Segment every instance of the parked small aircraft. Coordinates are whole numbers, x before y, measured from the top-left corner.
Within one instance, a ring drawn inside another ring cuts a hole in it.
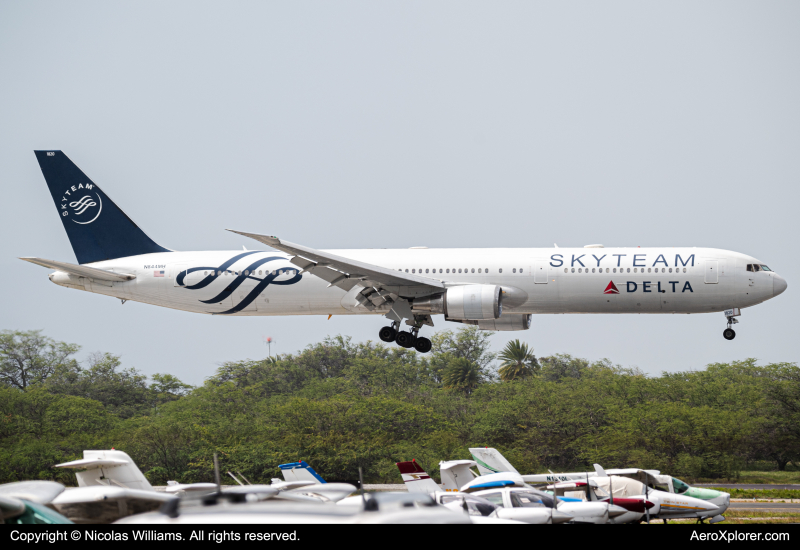
[[[576,523],[615,523],[614,519],[625,515],[627,510],[613,504],[598,502],[584,502],[575,498],[563,498],[557,499],[527,485],[518,474],[507,472],[485,476],[474,476],[467,467],[475,462],[462,460],[442,462],[444,466],[442,471],[452,475],[454,469],[462,468],[469,472],[453,478],[460,480],[457,489],[448,489],[442,490],[416,460],[396,463],[409,492],[430,494],[441,503],[447,500],[447,495],[462,494],[473,494],[486,499],[499,508],[496,512],[497,517],[537,524],[548,524],[569,522]],[[635,519],[628,516],[628,522]]]
[[[65,488],[62,484],[50,481],[21,481],[0,485],[0,524],[13,525],[36,524],[40,525],[59,524],[69,524],[74,523],[66,517],[47,506],[60,494],[64,492]]]
[[[730,506],[730,494],[716,490],[693,488],[681,480],[667,475],[663,475],[657,470],[646,470],[634,468],[604,470],[600,465],[595,465],[595,470],[591,472],[581,472],[522,475],[523,479],[529,483],[548,483],[574,481],[582,481],[587,478],[611,476],[621,476],[635,480],[651,489],[680,496],[685,499],[694,499],[706,502],[703,506],[697,505],[692,507],[701,510],[700,517],[720,521],[721,514]],[[483,475],[499,471],[505,471],[518,472],[502,454],[495,448],[469,448],[470,452],[478,465],[479,471]],[[695,512],[689,512],[686,517],[698,517]],[[668,517],[679,517],[674,514]]]

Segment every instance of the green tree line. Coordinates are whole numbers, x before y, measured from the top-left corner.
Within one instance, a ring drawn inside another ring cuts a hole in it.
[[[563,354],[537,358],[528,345],[512,340],[499,355],[489,352],[489,334],[468,327],[435,333],[430,355],[369,342],[356,343],[344,336],[331,337],[288,356],[225,363],[200,387],[190,387],[168,373],[147,377],[109,353],[94,354],[81,364],[75,359],[79,346],[54,341],[37,331],[0,331],[0,482],[47,478],[73,485],[73,474],[53,468],[54,464],[80,458],[84,449],[118,448],[129,453],[153,484],[213,480],[213,454],[218,452],[223,470],[241,471],[250,481],[267,483],[279,474],[278,464],[305,459],[327,479],[355,479],[361,466],[367,482],[401,482],[394,462],[416,458],[437,478],[439,460],[469,458],[468,446],[493,446],[501,450],[522,472],[583,470],[596,461],[606,467],[648,467],[691,479],[730,477],[754,461],[771,461],[778,470],[800,462],[800,369],[793,362],[760,366],[752,359],[653,376],[603,360],[592,362]]]

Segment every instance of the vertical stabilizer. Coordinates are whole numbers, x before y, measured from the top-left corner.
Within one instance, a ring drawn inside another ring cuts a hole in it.
[[[467,460],[456,460],[454,461],[443,461],[439,463],[442,487],[446,491],[457,491],[476,477],[470,468],[478,465],[475,461]]]
[[[412,493],[416,493],[431,494],[442,489],[413,458],[413,461],[400,462],[396,463],[408,491]]]
[[[169,251],[154,242],[91,180],[60,150],[43,151],[36,150],[35,154],[77,259],[80,264],[145,254]]]
[[[327,483],[309,464],[302,460],[298,462],[283,464],[279,465],[280,469],[285,481],[311,481],[315,483]]]
[[[151,485],[130,457],[124,451],[113,450],[84,450],[84,459],[55,465],[60,468],[85,469],[85,471],[76,472],[79,487],[96,486],[119,487],[149,491],[154,491]]]
[[[474,459],[477,463],[479,471],[481,475],[486,475],[494,473],[505,472],[519,473],[506,459],[499,451],[494,448],[483,447],[485,448],[470,448],[469,450]]]

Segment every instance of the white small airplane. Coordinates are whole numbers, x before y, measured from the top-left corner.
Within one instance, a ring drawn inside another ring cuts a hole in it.
[[[594,313],[681,314],[724,312],[729,324],[723,334],[728,341],[736,337],[732,327],[743,310],[783,293],[788,283],[758,258],[737,252],[707,248],[605,248],[601,245],[572,248],[429,249],[423,246],[404,249],[319,250],[258,233],[234,231],[279,251],[172,251],[154,242],[91,180],[60,150],[40,150],[35,153],[79,264],[29,257],[20,259],[55,270],[48,278],[58,285],[128,300],[210,315],[265,316],[302,315],[385,315],[392,323],[379,331],[379,339],[424,353],[431,350],[431,340],[418,335],[423,326],[433,326],[432,315],[444,315],[444,320],[478,326],[481,330],[510,331],[530,329],[532,314]],[[401,330],[403,321],[411,330]]]
[[[79,487],[62,492],[50,503],[57,511],[76,523],[109,523],[130,515],[157,510],[166,502],[176,498],[174,495],[156,491],[126,452],[113,450],[85,450],[83,459],[55,465],[56,467],[80,470],[75,472]]]
[[[603,478],[610,476],[627,478],[649,488],[638,494],[656,491],[671,495],[662,499],[668,504],[662,507],[663,514],[652,513],[661,519],[683,517],[709,519],[713,522],[721,521],[722,514],[730,506],[730,494],[710,489],[695,488],[676,478],[662,474],[657,470],[645,470],[636,468],[604,469],[596,463],[592,472],[551,473],[543,474],[522,475],[522,479],[529,483],[583,482],[588,479],[595,479],[602,484],[607,482]],[[485,447],[468,449],[478,465],[479,472],[483,475],[509,471],[519,473],[497,449]],[[624,483],[620,483],[616,490],[623,491]],[[680,515],[681,507],[688,511],[684,516]]]
[[[610,503],[581,501],[577,499],[559,498],[529,486],[519,474],[511,472],[503,472],[478,477],[462,487],[461,491],[482,497],[497,505],[509,510],[538,510],[545,513],[549,510],[553,513],[558,512],[571,517],[570,523],[581,524],[602,524],[613,523],[615,519],[629,515],[627,509]]]
[[[637,506],[635,517],[630,521],[640,521],[644,515],[648,521],[652,518],[664,520],[686,518],[702,520],[711,519],[713,524],[725,519],[716,512],[718,507],[708,501],[649,488],[642,482],[626,477],[611,475],[586,477],[584,481],[559,482],[547,487],[557,494],[568,496],[582,495],[585,500],[590,501],[611,502],[629,509],[629,515],[633,516],[633,507],[626,506],[626,501],[637,501],[641,504],[647,503],[646,507]]]
[[[497,508],[490,516],[533,524],[588,523],[627,523],[638,520],[641,514],[632,514],[625,508],[609,502],[589,502],[574,498],[556,498],[530,486],[516,472],[504,472],[476,477],[468,467],[476,465],[475,461],[461,460],[440,462],[443,483],[440,488],[416,460],[396,463],[409,492],[428,494],[445,506],[463,506],[466,501],[452,500],[452,496],[467,495],[480,497]]]
[[[556,510],[552,506],[524,507],[505,507],[480,496],[461,492],[459,489],[477,477],[468,469],[476,462],[463,460],[440,462],[440,469],[443,483],[440,487],[415,460],[396,463],[408,492],[429,495],[438,503],[454,511],[465,510],[472,518],[474,522],[492,523],[496,520],[510,521],[533,524],[556,524],[571,521],[574,517]]]

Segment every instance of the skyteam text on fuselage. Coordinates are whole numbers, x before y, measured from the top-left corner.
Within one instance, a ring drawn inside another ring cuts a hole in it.
[[[786,281],[759,259],[737,252],[707,248],[607,248],[595,244],[583,248],[525,249],[430,249],[423,247],[399,249],[317,250],[258,233],[234,232],[254,239],[277,251],[174,251],[156,244],[121,209],[60,150],[35,152],[79,264],[35,258],[21,258],[54,270],[49,279],[62,286],[185,311],[217,315],[277,316],[286,315],[385,315],[392,323],[379,331],[381,340],[426,353],[432,343],[418,334],[422,326],[433,326],[432,316],[441,314],[448,321],[477,325],[481,330],[528,330],[532,314],[599,313],[662,313],[679,314],[724,312],[729,324],[723,335],[730,340],[736,335],[731,327],[743,309],[775,297],[787,289]]]

